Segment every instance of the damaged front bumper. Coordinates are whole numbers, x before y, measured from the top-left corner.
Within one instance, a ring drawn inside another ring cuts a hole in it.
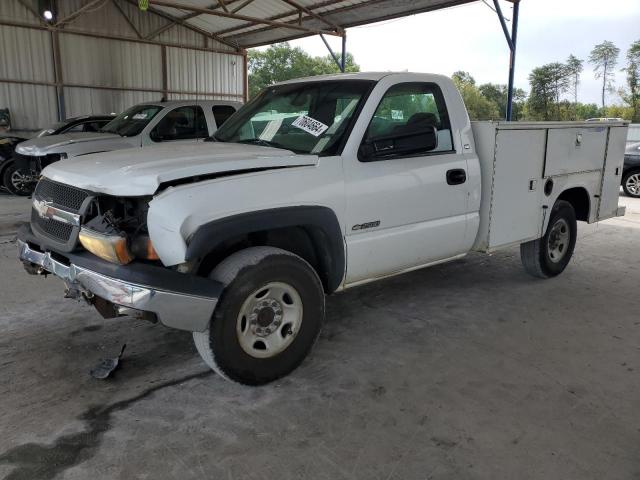
[[[133,313],[143,316],[156,318],[167,327],[190,331],[206,331],[223,287],[221,283],[205,278],[178,272],[163,267],[142,263],[133,263],[125,266],[115,265],[100,259],[87,252],[75,253],[62,253],[48,251],[40,246],[27,224],[21,227],[18,233],[19,257],[28,272],[34,274],[43,274],[50,273],[64,280],[71,296],[82,296],[90,301],[97,297],[113,307],[116,314],[127,315]]]

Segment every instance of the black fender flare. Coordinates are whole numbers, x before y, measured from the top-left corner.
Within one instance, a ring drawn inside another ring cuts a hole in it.
[[[315,248],[318,259],[319,276],[325,282],[328,293],[335,291],[340,285],[344,277],[346,265],[344,240],[342,230],[336,215],[331,208],[320,206],[296,206],[261,210],[234,215],[209,222],[200,226],[187,240],[186,261],[201,259],[225,241],[242,235],[288,227],[302,227],[310,236]]]

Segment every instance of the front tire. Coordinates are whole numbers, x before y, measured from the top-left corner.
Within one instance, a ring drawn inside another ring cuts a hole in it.
[[[11,194],[22,196],[28,196],[34,191],[34,185],[31,174],[23,171],[17,168],[15,163],[13,161],[4,169],[2,177],[3,185]]]
[[[568,201],[558,200],[552,210],[546,233],[542,238],[521,244],[520,249],[522,262],[526,272],[535,277],[542,278],[548,278],[556,276],[563,272],[571,258],[575,247],[577,232],[577,225],[575,211],[572,205]]]
[[[630,197],[636,198],[640,198],[640,169],[635,171],[631,171],[625,174],[623,178],[622,183],[623,190],[626,195]]]
[[[324,294],[321,282],[313,268],[303,259],[287,251],[270,247],[252,247],[233,254],[220,263],[209,277],[226,285],[207,331],[193,333],[195,346],[205,363],[224,378],[246,385],[262,385],[287,375],[299,365],[309,353],[319,334],[324,318]]]

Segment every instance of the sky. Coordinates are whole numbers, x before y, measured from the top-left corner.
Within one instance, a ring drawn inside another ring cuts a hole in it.
[[[508,77],[508,47],[496,14],[485,3],[475,3],[354,28],[347,29],[347,50],[352,53],[363,71],[408,71],[437,73],[450,75],[457,70],[469,71],[478,84],[489,82],[506,84]],[[515,85],[529,91],[528,76],[533,68],[550,62],[564,62],[571,53],[585,61],[579,93],[579,101],[599,104],[601,83],[594,78],[593,71],[587,60],[593,46],[605,40],[611,41],[621,49],[616,75],[616,87],[625,85],[624,73],[618,70],[624,66],[624,56],[630,44],[640,38],[640,0],[521,0],[520,9]],[[318,36],[289,42],[314,55],[327,55],[327,50]],[[512,3],[501,0],[501,8],[507,18],[511,19]],[[327,37],[335,51],[340,51],[340,40]],[[609,95],[607,103],[619,102],[617,95]]]

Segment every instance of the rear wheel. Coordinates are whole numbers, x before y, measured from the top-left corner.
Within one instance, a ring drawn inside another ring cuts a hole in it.
[[[309,353],[319,334],[324,317],[324,294],[320,280],[311,266],[301,258],[284,250],[270,247],[254,247],[237,252],[226,259],[215,268],[210,277],[223,283],[225,287],[208,329],[203,332],[193,332],[194,342],[199,353],[207,365],[225,378],[247,385],[261,385],[283,377],[297,367]]]
[[[31,194],[35,186],[34,175],[30,172],[26,172],[17,168],[14,162],[12,162],[3,170],[3,184],[8,191],[15,195],[26,196]]]
[[[636,198],[640,198],[640,171],[632,171],[625,174],[623,178],[622,184],[623,190],[627,196]]]
[[[542,238],[521,244],[521,259],[527,273],[538,278],[549,278],[558,275],[564,271],[572,256],[575,246],[577,231],[577,225],[574,207],[568,202],[559,199],[553,207],[546,233]]]

